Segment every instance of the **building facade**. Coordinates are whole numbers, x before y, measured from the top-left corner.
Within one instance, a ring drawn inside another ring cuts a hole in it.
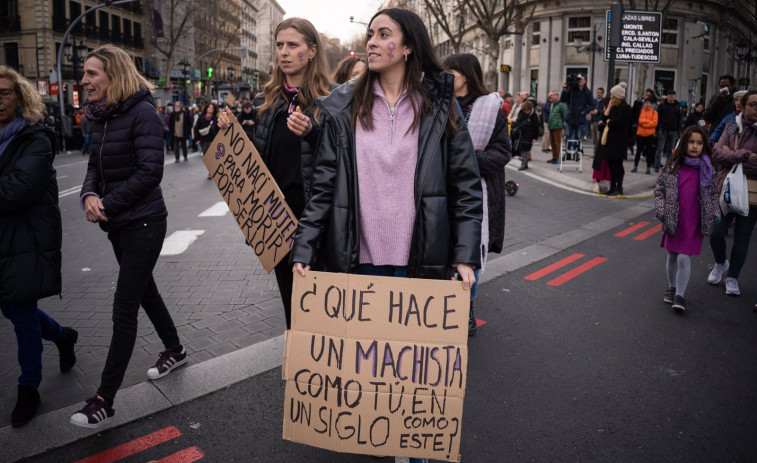
[[[257,49],[258,69],[265,72],[270,75],[273,70],[275,59],[275,31],[277,26],[283,19],[285,12],[283,8],[274,0],[254,0],[259,13],[257,25],[259,33],[257,37]]]
[[[242,0],[241,5],[241,43],[243,50],[241,58],[242,86],[240,89],[240,93],[248,97],[255,92],[257,85],[258,70],[257,37],[257,22],[258,12],[257,8],[252,0]]]
[[[588,86],[592,88],[603,87],[622,81],[627,82],[631,99],[646,88],[652,88],[660,95],[671,89],[676,90],[678,100],[707,101],[719,88],[718,76],[726,74],[734,75],[743,89],[757,77],[757,3],[752,0],[673,0],[663,15],[659,62],[647,63],[616,61],[614,77],[608,76],[609,64],[605,57],[607,30],[607,15],[611,2],[549,0],[536,2],[523,1],[526,10],[535,5],[532,17],[521,30],[522,34],[502,36],[499,42],[499,58],[495,64],[485,50],[490,47],[488,40],[469,15],[463,23],[466,28],[460,51],[476,54],[485,70],[491,66],[497,69],[496,85],[507,92],[527,91],[543,101],[550,90],[560,90],[569,74],[582,73],[587,75]],[[453,52],[449,38],[423,7],[423,2],[417,2],[417,11],[429,25],[429,31],[440,57]],[[459,15],[459,10],[449,1],[448,15]],[[625,10],[632,10],[627,1]],[[459,24],[453,19],[450,24]]]
[[[23,76],[36,83],[44,102],[53,106],[57,104],[58,99],[55,86],[50,83],[57,80],[55,72],[58,54],[64,34],[73,21],[85,11],[99,3],[94,1],[70,0],[2,0],[0,4],[0,62],[19,71]],[[64,57],[62,64],[62,78],[57,91],[64,91],[64,103],[77,108],[84,98],[78,84],[82,74],[83,57],[87,52],[107,43],[117,44],[133,56],[138,69],[144,70],[143,13],[139,2],[117,6],[106,6],[88,14],[75,26],[68,40],[72,45],[70,58]]]

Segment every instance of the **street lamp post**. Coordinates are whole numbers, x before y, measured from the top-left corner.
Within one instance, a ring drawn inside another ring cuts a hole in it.
[[[189,75],[189,71],[190,63],[184,58],[178,63],[181,67],[181,71],[184,78],[184,92],[183,99],[186,100],[187,94],[187,80]],[[189,102],[184,101],[185,106]]]
[[[604,52],[604,48],[597,43],[602,39],[597,36],[597,27],[600,24],[595,24],[593,28],[592,34],[589,45],[583,46],[583,37],[579,34],[574,39],[577,52],[591,54],[591,83],[590,87],[594,90],[595,62],[595,55],[600,54]]]
[[[750,85],[751,69],[751,62],[757,62],[757,43],[753,43],[750,38],[749,42],[742,40],[736,44],[736,54],[740,61],[746,62],[747,67],[745,85],[748,89]]]

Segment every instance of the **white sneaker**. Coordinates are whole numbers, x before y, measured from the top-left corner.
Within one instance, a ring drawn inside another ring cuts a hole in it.
[[[718,284],[722,279],[723,275],[727,272],[729,268],[729,263],[727,259],[724,264],[720,264],[716,263],[712,266],[712,270],[707,278],[707,282],[712,285]]]
[[[740,295],[740,292],[738,284],[737,279],[728,277],[725,280],[726,290],[726,294],[736,296]]]

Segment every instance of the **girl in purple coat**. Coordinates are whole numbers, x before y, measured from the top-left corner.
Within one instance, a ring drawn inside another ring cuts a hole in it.
[[[655,189],[655,200],[656,216],[663,224],[663,234],[661,246],[667,250],[667,271],[669,287],[664,296],[663,301],[671,304],[676,311],[683,312],[685,308],[684,293],[690,276],[691,264],[690,256],[700,254],[704,235],[710,235],[713,230],[718,207],[717,192],[711,159],[711,148],[704,130],[698,126],[691,126],[683,132],[677,148],[658,177]]]

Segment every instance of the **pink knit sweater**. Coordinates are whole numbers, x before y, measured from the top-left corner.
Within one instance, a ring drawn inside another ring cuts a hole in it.
[[[408,262],[415,212],[414,189],[415,175],[418,153],[418,129],[409,130],[413,120],[413,111],[411,101],[406,91],[400,98],[392,112],[377,79],[374,84],[375,97],[372,114],[374,129],[368,132],[358,122],[355,134],[356,157],[358,176],[360,223],[360,263],[369,263],[376,265],[406,266]]]

